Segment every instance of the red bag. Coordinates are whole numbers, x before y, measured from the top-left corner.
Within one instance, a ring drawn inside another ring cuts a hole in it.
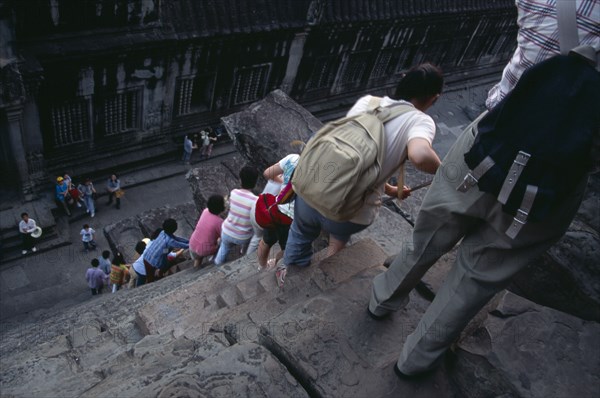
[[[273,228],[277,225],[291,225],[292,219],[279,211],[276,198],[274,195],[267,193],[263,193],[258,196],[255,209],[255,220],[260,227],[268,229]]]

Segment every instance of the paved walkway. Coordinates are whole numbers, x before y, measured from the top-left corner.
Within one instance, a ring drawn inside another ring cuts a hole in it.
[[[66,305],[89,299],[90,295],[84,276],[92,258],[99,256],[103,250],[110,250],[102,230],[106,226],[148,210],[166,205],[176,206],[192,201],[192,195],[184,176],[191,167],[200,167],[204,164],[221,161],[223,155],[234,150],[233,145],[229,143],[216,147],[212,158],[201,162],[192,160],[192,165],[188,166],[175,161],[135,171],[125,173],[121,175],[122,185],[126,192],[121,204],[121,209],[106,205],[107,196],[99,197],[96,204],[97,212],[94,218],[89,217],[83,208],[75,210],[68,226],[72,244],[37,254],[30,254],[19,259],[0,265],[0,319],[29,314],[57,304]],[[79,233],[84,223],[90,224],[96,231],[97,251],[88,253],[84,252]],[[99,181],[94,183],[98,187],[104,187],[105,182]]]

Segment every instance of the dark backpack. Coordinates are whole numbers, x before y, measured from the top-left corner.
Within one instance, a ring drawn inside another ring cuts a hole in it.
[[[594,136],[600,134],[600,74],[586,61],[576,56],[559,55],[533,66],[524,73],[514,89],[495,107],[480,120],[477,126],[478,134],[472,147],[464,156],[470,171],[461,185],[456,189],[464,191],[477,184],[480,190],[496,196],[503,205],[504,211],[516,217],[506,234],[514,239],[527,220],[537,222],[547,219],[558,204],[570,194],[592,166],[591,151]]]

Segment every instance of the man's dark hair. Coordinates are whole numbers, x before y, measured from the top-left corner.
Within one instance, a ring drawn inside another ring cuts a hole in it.
[[[89,228],[89,224],[84,224],[83,226],[84,230],[85,228]]]
[[[430,97],[441,93],[444,81],[442,71],[437,67],[428,63],[424,63],[411,68],[400,81],[396,88],[395,95],[395,99],[408,101],[415,99],[422,101]]]
[[[92,267],[98,267],[99,265],[99,260],[95,258],[91,260],[91,263]]]
[[[139,241],[135,246],[134,251],[135,249],[136,253],[141,254],[139,255],[143,254],[144,251],[146,247],[146,243],[142,241]]]
[[[177,230],[178,226],[176,220],[172,219],[173,218],[168,218],[163,222],[162,227],[165,233],[169,235],[171,235]]]
[[[110,256],[110,251],[106,250],[105,249],[102,253],[102,257],[105,259],[108,259]]]
[[[25,217],[26,215],[28,218],[28,213],[24,212],[22,213],[21,214],[21,218]]]
[[[213,195],[209,197],[207,204],[210,213],[217,215],[224,211],[225,209],[224,197],[220,195]]]
[[[243,189],[253,189],[256,185],[258,177],[258,173],[257,169],[251,166],[244,166],[240,171],[239,176],[241,181],[241,185]]]

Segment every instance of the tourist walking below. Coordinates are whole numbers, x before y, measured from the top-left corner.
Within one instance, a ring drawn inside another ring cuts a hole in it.
[[[67,183],[68,189],[67,204],[71,205],[74,204],[78,207],[82,207],[83,200],[79,191],[73,182],[69,174],[66,171],[63,175],[63,180]],[[68,200],[68,195],[73,200],[71,201]]]
[[[226,261],[231,248],[235,245],[241,246],[241,253],[245,252],[246,247],[252,238],[254,231],[250,218],[250,212],[253,205],[256,201],[257,197],[252,191],[256,184],[258,177],[258,172],[254,167],[246,166],[240,170],[239,176],[241,181],[241,189],[234,189],[230,192],[229,199],[229,210],[228,215],[222,226],[221,239],[220,246],[214,261],[215,265],[221,265]]]
[[[55,194],[55,199],[58,206],[62,207],[64,211],[67,216],[71,216],[71,212],[68,203],[69,187],[67,183],[62,176],[56,177]]]
[[[146,248],[143,255],[146,272],[146,279],[149,284],[155,280],[155,273],[158,273],[158,278],[161,278],[169,269],[172,264],[167,260],[167,256],[171,249],[189,249],[189,240],[173,235],[178,227],[176,220],[170,218],[163,221],[162,230],[158,235]]]
[[[208,127],[207,129],[201,132],[202,148],[201,157],[206,159],[211,157],[214,143],[219,139],[216,134],[212,128]]]
[[[35,244],[36,238],[32,237],[32,233],[36,231],[37,227],[35,220],[29,217],[28,213],[24,212],[20,215],[22,219],[19,224],[19,231],[21,235],[23,244],[22,254],[25,255],[30,249],[33,253],[37,251]]]
[[[260,269],[270,268],[274,267],[284,254],[288,238],[290,226],[292,222],[294,214],[294,201],[283,204],[274,204],[267,207],[258,202],[264,199],[264,195],[271,195],[268,193],[262,193],[258,199],[255,208],[255,212],[261,208],[266,214],[262,215],[267,219],[270,219],[273,224],[270,228],[263,228],[262,235],[258,245],[257,256]],[[281,184],[280,187],[286,187],[288,184],[296,167],[300,155],[296,154],[291,154],[267,168],[262,175],[270,181],[274,181]],[[271,249],[275,243],[279,244],[281,251],[277,253],[275,258],[269,260],[269,254]],[[277,194],[270,196],[271,200],[277,201]],[[258,215],[255,214],[255,222]]]
[[[182,162],[187,165],[189,165],[193,150],[198,148],[198,146],[192,142],[192,140],[186,135],[184,136],[183,147],[183,151]]]
[[[98,268],[99,263],[98,259],[91,259],[91,268],[87,269],[85,277],[92,294],[93,295],[101,294],[104,286],[107,280],[107,275],[100,270]]]
[[[112,288],[112,293],[116,293],[120,288],[127,280],[129,276],[129,272],[124,259],[121,253],[117,253],[114,257],[111,265],[111,269],[109,277]]]
[[[190,256],[194,261],[194,267],[197,268],[202,264],[204,257],[215,255],[219,247],[219,242],[222,230],[223,219],[220,215],[225,209],[225,204],[223,196],[219,195],[211,195],[207,202],[207,208],[204,209],[190,238],[189,247]]]
[[[109,275],[111,271],[111,265],[110,256],[111,252],[108,250],[104,250],[99,258],[99,269],[103,271],[105,274]]]
[[[107,182],[108,200],[107,205],[111,205],[113,201],[114,196],[116,203],[116,209],[120,209],[121,197],[123,193],[121,189],[121,183],[119,179],[116,174],[112,174]]]
[[[89,224],[84,224],[82,229],[80,232],[84,249],[86,252],[90,250],[95,250],[97,245],[94,239],[95,230],[88,225]]]
[[[78,185],[78,189],[81,193],[88,213],[90,213],[90,216],[93,217],[95,216],[95,201],[96,191],[90,178],[86,178],[83,184]]]

